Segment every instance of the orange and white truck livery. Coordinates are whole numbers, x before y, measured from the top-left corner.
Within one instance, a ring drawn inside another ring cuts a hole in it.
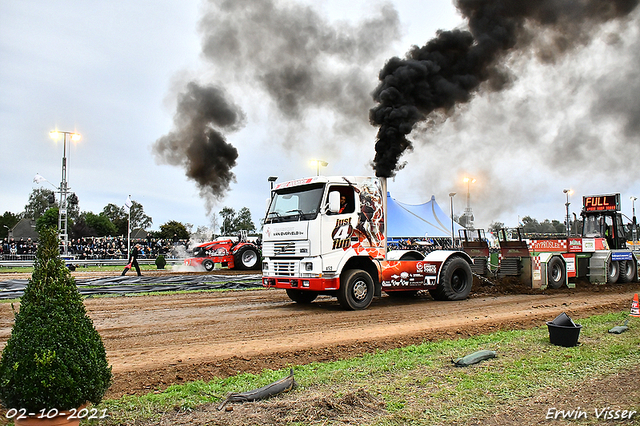
[[[388,251],[386,233],[386,179],[374,177],[318,176],[284,182],[275,185],[264,222],[262,240],[263,270],[263,286],[285,289],[290,299],[299,303],[311,303],[320,295],[335,296],[343,308],[351,310],[366,309],[375,296],[381,296],[383,292],[393,296],[408,296],[427,289],[436,300],[462,300],[469,295],[472,285],[471,258],[465,252],[442,250],[424,255],[417,251],[403,250]]]

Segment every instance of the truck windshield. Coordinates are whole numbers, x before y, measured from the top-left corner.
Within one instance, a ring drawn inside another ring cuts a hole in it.
[[[284,188],[275,192],[265,219],[265,223],[272,223],[290,221],[307,220],[311,220],[315,219],[320,210],[320,206],[324,190],[324,184],[315,184],[302,187]]]

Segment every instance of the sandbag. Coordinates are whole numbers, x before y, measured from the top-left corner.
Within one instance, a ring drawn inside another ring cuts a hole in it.
[[[609,333],[618,334],[620,334],[628,330],[629,327],[627,325],[629,322],[629,318],[627,318],[623,324],[624,325],[613,327],[614,328],[608,330]]]
[[[487,350],[481,350],[476,352],[475,352],[464,357],[453,360],[452,359],[452,363],[457,367],[464,367],[481,362],[481,361],[497,357],[497,353],[495,351]]]

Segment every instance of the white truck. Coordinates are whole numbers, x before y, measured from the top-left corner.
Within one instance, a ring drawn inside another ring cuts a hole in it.
[[[351,310],[366,309],[375,297],[384,292],[391,296],[409,296],[426,289],[437,300],[464,300],[471,291],[473,280],[470,256],[462,251],[434,251],[425,256],[418,251],[408,250],[388,251],[385,227],[387,194],[386,179],[374,177],[317,176],[279,183],[274,186],[264,222],[262,242],[263,266],[263,286],[285,289],[291,300],[303,304],[311,303],[320,295],[331,295],[336,297],[343,308]]]

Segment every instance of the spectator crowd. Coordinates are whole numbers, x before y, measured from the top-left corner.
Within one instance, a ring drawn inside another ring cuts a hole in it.
[[[105,259],[128,259],[127,244],[127,239],[122,237],[88,237],[69,240],[68,254],[80,260]],[[185,255],[189,247],[189,240],[175,240],[147,238],[145,239],[131,239],[130,243],[131,247],[140,243],[141,247],[138,259],[155,259],[159,254],[169,258],[177,258]],[[0,260],[33,260],[37,250],[37,243],[30,238],[17,240],[11,239],[3,239],[0,248]],[[61,244],[61,253],[63,252]]]

